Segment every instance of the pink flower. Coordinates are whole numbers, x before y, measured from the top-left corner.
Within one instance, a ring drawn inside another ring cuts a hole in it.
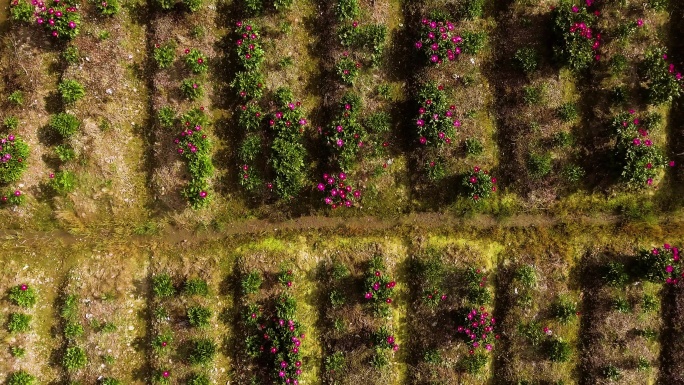
[[[423,145],[427,143],[427,139],[425,137],[421,137],[419,140],[421,145],[422,143]]]
[[[672,273],[674,269],[673,270],[673,266],[669,265],[668,265],[665,270],[666,270],[667,273]]]
[[[423,42],[419,41],[415,43],[415,47],[418,49],[422,48],[422,43]]]
[[[638,19],[637,22],[637,26],[641,27],[641,25],[642,27],[644,23],[642,19]]]

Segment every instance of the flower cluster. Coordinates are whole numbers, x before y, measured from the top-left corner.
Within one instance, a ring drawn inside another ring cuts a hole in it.
[[[432,20],[424,18],[422,21],[421,34],[421,39],[415,42],[416,49],[422,50],[429,62],[436,64],[441,64],[444,60],[453,61],[461,54],[461,46],[463,42],[463,38],[459,35],[455,33],[455,28],[454,23],[444,20]]]
[[[361,192],[355,189],[350,185],[346,183],[346,175],[344,172],[340,172],[336,177],[334,174],[323,173],[323,181],[317,185],[317,190],[326,194],[324,200],[325,204],[330,206],[334,209],[341,207],[351,207],[361,198]]]
[[[653,282],[663,282],[667,284],[675,285],[684,281],[684,268],[680,253],[680,249],[671,245],[666,243],[660,248],[654,248],[651,250],[645,250],[640,253],[637,259],[640,270],[644,275],[644,278]]]
[[[475,166],[471,172],[467,174],[463,181],[463,185],[468,189],[468,195],[475,201],[489,197],[491,193],[496,191],[496,185],[497,179],[491,176],[488,171],[484,170],[477,166]]]
[[[21,190],[9,190],[0,195],[0,203],[4,204],[15,205],[22,205],[25,201],[25,196]]]
[[[396,352],[399,348],[399,346],[396,342],[395,336],[389,331],[389,329],[383,326],[377,331],[373,333],[372,338],[372,342],[374,346],[378,349],[390,349]]]
[[[554,54],[561,63],[568,66],[573,71],[585,71],[593,61],[600,60],[600,56],[597,51],[601,44],[601,35],[595,32],[592,26],[595,25],[597,16],[599,15],[598,11],[594,13],[589,12],[590,3],[586,7],[570,6],[562,6],[555,9],[553,14],[554,50]]]
[[[209,138],[203,131],[204,126],[208,123],[208,119],[205,114],[203,108],[191,110],[182,116],[182,121],[185,126],[173,143],[177,146],[176,150],[186,162],[188,171],[191,178],[189,183],[183,191],[183,195],[188,199],[193,208],[198,208],[206,206],[210,200],[208,179],[212,176],[214,169],[210,155],[211,143]]]
[[[381,256],[376,256],[371,261],[368,269],[365,275],[364,284],[365,290],[364,297],[367,302],[371,304],[373,310],[377,315],[386,316],[389,314],[390,305],[393,301],[391,295],[397,283],[385,272],[383,272],[386,268]]]
[[[616,149],[619,159],[623,160],[622,178],[630,185],[637,188],[653,185],[655,178],[659,175],[659,170],[667,165],[674,166],[674,161],[666,161],[660,149],[656,146],[650,138],[648,128],[644,125],[645,121],[638,118],[633,109],[628,112],[622,113],[618,115],[613,119],[612,124],[613,129],[617,137]]]
[[[237,21],[235,32],[238,36],[235,43],[237,57],[240,64],[244,70],[235,74],[235,78],[231,83],[231,87],[233,87],[241,98],[248,99],[259,99],[263,94],[263,84],[264,80],[261,68],[264,58],[264,52],[261,46],[261,42],[259,33],[256,27],[244,21]]]
[[[447,106],[446,98],[443,86],[431,82],[424,85],[419,92],[418,97],[420,105],[418,112],[418,117],[415,122],[418,136],[418,140],[421,145],[441,146],[452,142],[452,138],[456,135],[456,129],[461,126],[461,122],[456,116],[456,109],[455,105]]]
[[[488,351],[493,350],[493,340],[498,339],[498,335],[494,335],[494,326],[496,322],[495,318],[491,317],[484,307],[480,307],[479,309],[473,309],[468,313],[464,319],[464,324],[457,327],[457,332],[463,335],[466,340],[468,340],[472,347],[469,351],[470,354],[474,354],[477,348],[483,348]]]
[[[656,105],[671,101],[681,95],[684,84],[681,72],[676,70],[674,64],[667,62],[668,56],[665,49],[661,48],[651,49],[646,55],[640,66],[640,73],[646,84],[646,92],[649,102]]]
[[[12,8],[12,15],[15,20],[29,22],[32,16],[37,24],[44,27],[52,36],[67,39],[71,39],[78,35],[80,23],[80,14],[78,13],[77,4],[70,1],[53,0],[48,3],[42,0],[31,0],[30,4],[26,3],[22,0],[13,0],[11,4]]]
[[[20,179],[21,176],[28,166],[25,161],[29,154],[29,147],[24,141],[12,134],[10,134],[5,137],[0,138],[0,183],[7,183],[14,182]]]
[[[346,171],[350,169],[356,159],[358,153],[366,144],[366,131],[358,119],[359,114],[362,108],[362,102],[358,95],[351,93],[347,93],[342,99],[339,104],[338,115],[325,133],[328,145],[332,148],[339,166],[342,170]]]

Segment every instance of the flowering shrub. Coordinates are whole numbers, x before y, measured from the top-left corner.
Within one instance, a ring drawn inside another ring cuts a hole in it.
[[[238,20],[237,25],[236,32],[239,36],[236,42],[236,52],[239,62],[247,71],[251,71],[259,69],[265,57],[265,53],[261,45],[261,38],[258,29],[252,25]]]
[[[66,170],[61,170],[56,173],[51,175],[51,178],[49,182],[49,186],[56,194],[64,196],[74,191],[77,183],[76,176],[73,172]]]
[[[206,124],[208,119],[202,109],[194,109],[187,112],[182,119],[185,123],[185,128],[174,141],[177,146],[177,151],[186,162],[187,168],[190,175],[190,181],[183,191],[183,195],[188,199],[192,207],[197,209],[205,206],[210,202],[208,179],[213,175],[214,169],[210,155],[211,143],[207,135],[202,132],[202,124]]]
[[[423,19],[420,36],[422,37],[415,43],[415,47],[423,52],[427,60],[434,64],[441,64],[444,60],[453,61],[461,54],[461,46],[463,43],[463,38],[459,35],[455,33],[455,27],[453,23],[447,20],[435,20]]]
[[[639,253],[637,257],[637,263],[639,275],[644,279],[653,282],[663,282],[674,285],[684,280],[684,270],[678,248],[665,243],[663,247],[650,250],[644,250]]]
[[[338,75],[344,83],[352,85],[354,81],[358,74],[358,70],[361,65],[359,62],[356,62],[349,57],[345,56],[338,61],[335,66],[335,70]]]
[[[156,43],[153,53],[153,57],[157,65],[161,69],[169,68],[174,61],[176,55],[175,48],[175,44],[172,42],[168,42],[162,45]]]
[[[337,176],[327,173],[323,174],[323,181],[317,185],[317,190],[326,194],[324,200],[325,204],[330,206],[334,209],[341,207],[351,207],[361,198],[361,193],[359,190],[355,190],[350,184],[346,184],[346,175],[344,172],[340,172]]]
[[[385,317],[389,316],[390,310],[390,305],[392,302],[392,293],[396,283],[389,275],[385,273],[386,267],[381,256],[376,256],[369,262],[369,267],[365,274],[364,283],[365,292],[364,297],[369,304],[375,315]]]
[[[658,175],[658,171],[667,165],[674,166],[674,162],[665,160],[660,150],[652,141],[648,136],[649,132],[643,121],[636,117],[633,110],[628,113],[622,113],[616,116],[612,122],[612,127],[617,135],[616,150],[618,157],[623,162],[622,179],[631,186],[637,188],[641,188],[653,184],[654,180]]]
[[[25,161],[29,155],[29,147],[24,141],[10,134],[6,137],[0,138],[0,183],[7,183],[14,182],[20,179],[27,167],[27,165]]]
[[[120,10],[120,5],[118,0],[103,0],[96,4],[96,7],[99,13],[104,16],[113,16],[117,14]]]
[[[187,48],[185,51],[186,55],[185,60],[186,65],[194,74],[198,74],[206,72],[208,68],[207,59],[203,53],[196,49],[189,50]]]
[[[196,100],[203,96],[204,92],[203,88],[198,80],[189,78],[182,80],[180,88],[183,96],[191,100]]]
[[[372,366],[379,367],[385,366],[389,361],[386,357],[387,351],[396,351],[400,348],[396,342],[395,337],[385,326],[381,327],[371,335],[371,341],[375,349],[375,356],[373,359],[376,363]]]
[[[431,82],[426,84],[419,90],[418,97],[420,105],[418,112],[418,118],[415,123],[420,144],[424,145],[428,144],[439,147],[445,144],[450,144],[453,138],[456,134],[456,128],[461,126],[461,122],[455,116],[455,105],[447,106],[446,98],[443,87]]]
[[[80,127],[80,123],[78,119],[73,114],[62,112],[52,116],[48,124],[48,126],[63,138],[65,139],[73,135]]]
[[[446,268],[439,255],[435,254],[424,260],[418,261],[416,265],[416,270],[421,288],[421,298],[424,303],[433,308],[447,299],[445,284]]]
[[[66,39],[71,39],[77,36],[79,32],[80,18],[76,5],[69,1],[62,2],[53,0],[48,2],[36,0],[31,0],[30,4],[26,3],[25,0],[13,0],[11,3],[11,14],[14,20],[25,22],[30,22],[32,17],[38,25],[42,25],[49,32],[51,36]]]
[[[670,64],[666,61],[668,57],[665,49],[661,48],[656,48],[648,51],[639,69],[642,77],[646,84],[646,92],[649,103],[656,105],[671,101],[681,95],[684,84],[682,81],[682,74],[675,71],[674,64]]]
[[[468,195],[475,201],[489,197],[491,193],[496,191],[496,185],[497,179],[492,177],[487,170],[483,170],[476,166],[463,180],[463,184],[468,190]]]
[[[173,336],[171,332],[168,332],[155,336],[152,342],[153,348],[157,354],[162,354],[166,353],[170,351],[170,347],[173,341]]]
[[[245,71],[236,73],[231,85],[237,92],[239,96],[245,99],[258,99],[262,97],[263,93],[263,73],[253,71],[243,72]]]
[[[22,205],[25,201],[25,197],[23,193],[19,190],[8,190],[0,196],[0,203],[4,204],[15,205]]]
[[[471,348],[469,352],[472,356],[478,348],[490,351],[493,349],[493,344],[495,339],[494,328],[496,321],[494,317],[491,317],[483,306],[478,309],[472,309],[467,314],[460,322],[462,322],[457,328],[457,333],[462,335],[469,344]]]
[[[586,70],[592,62],[600,58],[596,51],[600,46],[600,34],[595,33],[592,26],[596,23],[596,16],[588,11],[588,7],[568,6],[560,6],[554,9],[553,14],[554,55],[561,64],[568,66],[571,70],[580,72]]]
[[[15,305],[25,308],[29,308],[34,306],[37,300],[36,292],[33,288],[26,284],[21,284],[13,287],[9,290],[8,297],[11,302]]]
[[[338,115],[335,118],[328,131],[326,131],[328,145],[332,148],[335,155],[337,163],[343,171],[349,170],[352,166],[360,149],[363,148],[366,137],[366,132],[361,124],[358,120],[358,116],[362,108],[361,99],[358,95],[351,93],[346,93],[340,102]]]
[[[471,304],[484,304],[491,301],[491,293],[486,286],[487,282],[486,272],[481,269],[476,269],[469,267],[464,271],[465,290],[466,297]]]

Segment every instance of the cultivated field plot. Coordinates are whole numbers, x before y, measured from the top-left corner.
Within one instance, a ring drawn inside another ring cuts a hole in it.
[[[65,384],[191,384],[290,385],[509,384],[513,385],[684,384],[684,268],[679,253],[684,244],[684,193],[684,0],[0,0],[0,381],[10,385]]]

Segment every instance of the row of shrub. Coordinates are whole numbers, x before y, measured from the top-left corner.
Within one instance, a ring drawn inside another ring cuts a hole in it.
[[[26,284],[20,284],[10,288],[7,297],[13,305],[26,310],[34,307],[37,301],[37,294],[34,288]],[[26,333],[30,331],[31,327],[32,316],[23,311],[10,312],[7,322],[7,330],[12,334]],[[35,376],[24,370],[21,370],[10,373],[7,377],[7,385],[33,385],[36,381]],[[15,345],[10,347],[11,356],[19,359],[25,356],[27,350],[23,347]]]
[[[187,378],[190,385],[207,385],[211,383],[205,369],[213,362],[218,352],[218,346],[213,339],[206,337],[194,337],[180,343],[174,340],[174,320],[169,310],[170,300],[179,293],[192,302],[196,303],[198,298],[207,297],[210,293],[208,283],[202,278],[190,278],[185,280],[180,288],[176,288],[171,277],[167,274],[162,273],[154,276],[152,280],[152,292],[155,298],[154,319],[154,326],[155,334],[152,339],[152,348],[155,353],[157,363],[153,372],[152,379],[153,383],[167,385],[171,383],[174,373],[164,362],[170,355],[174,347],[177,347],[179,355],[183,361],[195,369]],[[201,330],[209,328],[214,312],[208,307],[197,304],[192,304],[185,311],[183,321],[190,325],[193,329]]]

